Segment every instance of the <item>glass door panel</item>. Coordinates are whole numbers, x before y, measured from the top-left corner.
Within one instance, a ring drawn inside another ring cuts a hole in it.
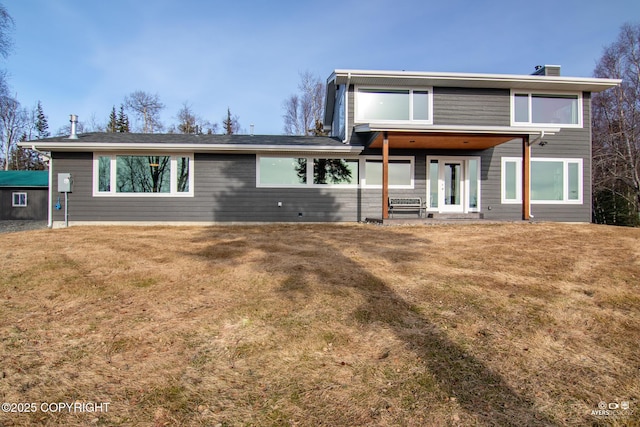
[[[444,212],[464,212],[464,184],[463,169],[464,161],[448,160],[440,160],[440,169],[439,207],[439,211]]]

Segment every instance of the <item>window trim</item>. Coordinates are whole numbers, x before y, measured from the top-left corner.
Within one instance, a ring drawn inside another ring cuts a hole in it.
[[[358,183],[352,184],[318,184],[314,183],[314,172],[313,163],[314,159],[339,159],[344,160],[359,161],[361,157],[344,155],[346,156],[316,155],[299,155],[282,153],[284,154],[270,154],[264,155],[260,154],[256,154],[256,188],[341,188],[345,189],[352,188],[358,188]],[[306,183],[292,184],[264,184],[260,182],[260,160],[263,158],[303,158],[307,160]],[[360,176],[362,169],[361,163],[358,163],[358,176]]]
[[[520,126],[531,126],[557,128],[583,128],[583,117],[584,113],[583,104],[583,96],[582,92],[564,91],[535,91],[511,89],[510,98],[510,118],[511,126],[517,127]],[[577,96],[578,111],[578,124],[558,123],[538,123],[532,122],[532,96],[538,95]],[[528,95],[528,122],[517,122],[515,119],[515,95]]]
[[[28,193],[26,192],[12,192],[12,207],[16,207],[25,208],[28,206]],[[14,203],[16,202],[16,197],[17,195],[20,200],[20,196],[24,196],[24,204],[18,203],[19,204]]]
[[[433,124],[433,86],[423,87],[403,87],[381,86],[357,85],[354,89],[354,123],[405,123],[428,124]],[[409,90],[409,120],[395,120],[391,119],[385,120],[379,120],[359,119],[359,94],[361,89],[370,90]],[[414,120],[413,117],[414,108],[413,104],[414,100],[413,95],[414,92],[424,92],[428,92],[428,106],[429,110],[428,119],[424,120]]]
[[[584,159],[580,158],[548,158],[550,157],[540,158],[531,158],[531,162],[563,162],[563,200],[530,200],[531,204],[551,205],[554,204],[571,204],[578,205],[583,204],[584,196]],[[522,204],[522,158],[516,157],[502,157],[501,164],[501,204]],[[505,199],[506,191],[505,162],[516,162],[516,199]],[[578,164],[578,200],[569,199],[569,175],[568,164]],[[530,195],[531,193],[531,183],[533,179],[530,179]]]
[[[194,197],[194,185],[195,165],[193,153],[158,152],[136,152],[125,151],[121,152],[94,152],[92,164],[93,166],[93,197],[172,197]],[[170,157],[170,191],[162,193],[128,192],[116,192],[117,164],[117,156],[166,156]],[[177,192],[177,172],[178,158],[185,157],[189,159],[189,191],[185,192]],[[99,157],[110,157],[110,191],[99,191]]]

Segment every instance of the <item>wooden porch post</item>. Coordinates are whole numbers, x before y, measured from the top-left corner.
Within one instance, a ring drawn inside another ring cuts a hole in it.
[[[525,136],[523,139],[522,170],[522,220],[530,220],[530,175],[531,153],[531,148],[529,142],[529,136]]]
[[[389,216],[388,195],[388,172],[389,154],[389,150],[388,133],[384,131],[383,138],[383,143],[382,152],[383,156],[382,173],[382,218],[387,220]]]

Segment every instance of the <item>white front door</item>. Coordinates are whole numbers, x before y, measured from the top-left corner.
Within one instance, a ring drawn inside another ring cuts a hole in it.
[[[479,208],[479,185],[480,179],[479,170],[480,158],[468,156],[452,157],[434,157],[428,156],[427,161],[428,172],[427,170],[428,183],[427,190],[427,211],[447,213],[459,213],[476,212]]]

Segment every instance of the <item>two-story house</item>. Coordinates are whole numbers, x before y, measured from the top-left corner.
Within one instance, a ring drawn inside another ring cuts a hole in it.
[[[21,144],[49,153],[50,160],[50,224],[64,221],[55,175],[69,172],[73,179],[72,193],[67,194],[69,223],[173,223],[351,221],[389,217],[389,199],[420,199],[422,209],[397,213],[405,216],[454,214],[501,220],[591,221],[591,94],[619,85],[620,80],[561,77],[559,66],[543,66],[531,75],[521,75],[335,70],[328,79],[324,125],[329,137],[92,133],[44,139]]]

